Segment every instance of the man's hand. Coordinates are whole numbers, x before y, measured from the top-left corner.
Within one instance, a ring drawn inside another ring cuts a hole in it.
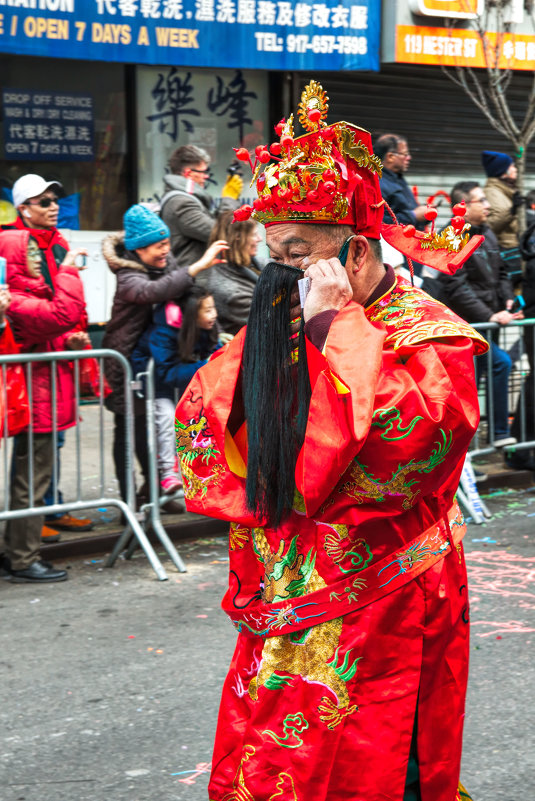
[[[63,261],[61,266],[73,266],[80,271],[87,269],[87,265],[80,265],[75,262],[79,256],[88,256],[88,251],[84,248],[77,248],[79,249],[69,250],[67,253]]]
[[[425,216],[429,206],[425,205],[419,205],[410,211],[414,212],[413,213],[417,222],[428,222]]]
[[[87,332],[81,331],[77,331],[79,332],[74,332],[67,337],[65,345],[68,349],[77,350],[82,350],[86,348],[91,345],[91,341],[89,336]]]
[[[495,322],[501,325],[506,325],[515,320],[524,319],[524,315],[521,311],[513,313],[506,310],[504,310],[495,313],[489,318],[489,322]]]
[[[317,262],[309,266],[305,272],[305,276],[309,278],[311,282],[310,290],[307,296],[303,312],[305,322],[322,311],[334,309],[339,310],[345,307],[353,297],[353,292],[346,271],[337,258],[333,258],[326,260],[321,259]]]

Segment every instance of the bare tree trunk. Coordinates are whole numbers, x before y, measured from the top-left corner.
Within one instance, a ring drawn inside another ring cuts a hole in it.
[[[526,145],[521,145],[518,150],[516,164],[518,171],[517,184],[517,188],[520,194],[524,195],[524,189],[526,166]],[[519,239],[526,229],[526,206],[523,204],[517,208],[516,216],[518,221],[518,233]]]

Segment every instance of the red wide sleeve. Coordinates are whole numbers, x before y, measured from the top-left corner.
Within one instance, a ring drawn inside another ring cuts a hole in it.
[[[313,389],[305,440],[296,466],[296,484],[303,497],[307,516],[312,515],[325,501],[353,460],[362,455],[370,472],[394,475],[400,464],[430,462],[431,467],[418,484],[422,496],[442,484],[446,474],[463,456],[478,424],[479,414],[473,364],[473,346],[469,338],[460,336],[425,342],[395,350],[383,350],[384,332],[369,322],[360,306],[350,302],[334,319],[322,355],[317,350],[309,361]]]

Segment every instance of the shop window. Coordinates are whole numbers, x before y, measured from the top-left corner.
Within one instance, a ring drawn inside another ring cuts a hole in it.
[[[163,179],[171,153],[181,145],[195,144],[209,153],[211,173],[207,188],[214,197],[218,197],[234,158],[233,147],[244,146],[252,152],[257,145],[266,143],[269,138],[267,91],[267,73],[239,70],[209,70],[168,67],[149,67],[141,66],[137,68],[138,160],[138,193],[140,202],[157,202],[163,194]],[[244,170],[244,196],[248,197],[249,187],[248,170]]]
[[[63,205],[60,226],[90,231],[122,229],[122,216],[128,205],[127,190],[127,145],[124,66],[119,64],[1,55],[0,60],[0,95],[2,123],[0,127],[0,190],[4,203],[15,180],[25,173],[36,173],[48,180],[58,180],[63,186],[67,197]],[[14,90],[12,97],[8,90]]]

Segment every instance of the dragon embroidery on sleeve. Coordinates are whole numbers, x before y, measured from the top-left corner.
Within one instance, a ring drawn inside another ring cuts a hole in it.
[[[175,425],[177,450],[181,464],[181,469],[184,482],[184,494],[186,499],[191,499],[200,494],[201,498],[205,497],[209,484],[217,485],[225,468],[221,464],[215,463],[210,474],[206,476],[200,476],[193,469],[195,461],[199,459],[206,464],[220,455],[203,409],[202,404],[197,417],[193,417],[184,423],[176,418]],[[193,399],[193,392],[190,392],[190,401],[192,405],[202,400],[201,398]]]

